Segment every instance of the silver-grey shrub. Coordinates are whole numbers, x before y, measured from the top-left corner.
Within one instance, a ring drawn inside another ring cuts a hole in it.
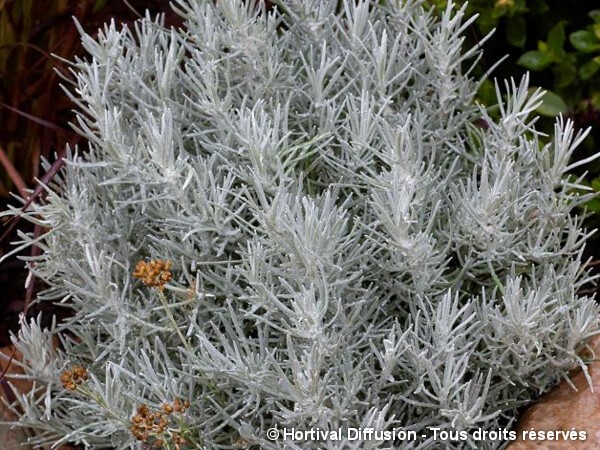
[[[22,366],[34,389],[18,394],[19,425],[37,430],[34,444],[77,442],[92,448],[142,448],[130,429],[139,404],[155,411],[178,397],[191,403],[164,437],[163,448],[178,448],[171,432],[186,435],[185,448],[344,449],[393,448],[498,448],[502,440],[475,442],[473,431],[510,428],[517,409],[552,387],[570,368],[586,365],[577,353],[600,328],[599,312],[594,300],[577,292],[590,278],[581,259],[586,233],[573,209],[588,198],[567,175],[573,150],[582,139],[569,121],[557,120],[554,136],[542,145],[532,117],[542,94],[528,91],[528,81],[500,83],[498,120],[475,101],[479,81],[469,76],[480,49],[462,50],[463,12],[450,8],[438,17],[413,0],[359,1],[288,0],[271,12],[249,0],[177,0],[174,7],[185,19],[184,29],[165,29],[159,20],[141,20],[131,29],[108,25],[94,38],[82,35],[88,58],[74,62],[71,95],[78,106],[76,127],[90,143],[86,151],[69,150],[64,171],[50,184],[46,201],[31,206],[23,216],[47,230],[39,240],[24,234],[17,248],[39,245],[43,256],[28,258],[31,274],[48,284],[38,301],[61,303],[73,316],[47,330],[36,320],[24,322],[15,343],[24,356]],[[292,430],[365,428],[414,430],[419,438],[406,442],[370,439],[268,440],[268,428]],[[138,261],[171,261],[172,278],[161,291],[132,276]],[[90,378],[74,390],[64,389],[59,376],[77,366],[86,368]],[[467,438],[449,442],[435,440],[432,428],[467,432]],[[57,349],[50,345],[53,335],[61,339]]]

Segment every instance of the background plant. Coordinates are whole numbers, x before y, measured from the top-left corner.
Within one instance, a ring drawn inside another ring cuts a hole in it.
[[[59,302],[74,313],[62,323],[43,328],[39,320],[24,320],[15,344],[24,355],[22,367],[35,388],[17,397],[21,425],[40,430],[33,444],[76,442],[91,448],[139,448],[145,443],[171,448],[314,448],[314,442],[268,441],[266,431],[271,427],[332,430],[342,427],[405,428],[430,437],[403,444],[403,448],[438,448],[429,427],[466,431],[509,428],[518,409],[549,389],[574,366],[586,367],[578,353],[600,324],[595,300],[577,292],[590,279],[580,257],[587,235],[573,209],[590,199],[570,172],[587,161],[568,162],[584,137],[569,121],[557,120],[552,141],[540,141],[532,116],[544,94],[530,91],[527,78],[497,88],[498,119],[475,101],[481,83],[470,76],[480,49],[463,50],[464,10],[447,9],[438,17],[414,2],[369,2],[287,1],[271,11],[259,3],[226,0],[175,2],[186,26],[175,31],[150,18],[122,31],[109,24],[94,39],[84,34],[83,43],[90,56],[73,62],[72,97],[78,107],[77,128],[91,144],[85,154],[70,148],[64,171],[49,184],[47,200],[3,215],[20,215],[49,231],[39,238],[22,233],[16,249],[37,245],[45,252],[27,260],[32,274],[48,283],[38,302]],[[344,439],[321,443],[326,448],[392,448],[399,443]],[[471,435],[465,442],[447,442],[447,448],[498,448],[502,442],[475,442]],[[186,408],[174,417],[167,414],[177,401]],[[53,349],[51,336],[59,336],[61,347]]]
[[[535,0],[500,0],[492,2],[475,0],[468,3],[467,16],[479,15],[477,20],[466,35],[467,45],[471,46],[494,29],[497,30],[486,43],[486,52],[480,69],[482,73],[493,66],[494,62],[506,56],[506,60],[491,73],[500,79],[516,76],[522,72],[522,68],[532,71],[532,85],[544,88],[547,93],[537,112],[552,119],[543,119],[537,127],[551,135],[553,118],[560,113],[572,118],[579,127],[594,127],[576,153],[576,158],[585,159],[596,152],[600,141],[597,130],[600,122],[600,84],[597,77],[600,66],[600,14],[593,4],[575,1]],[[575,171],[578,176],[587,171],[584,183],[596,192],[600,182],[600,164],[596,162]],[[496,102],[493,84],[491,80],[481,84],[478,99],[491,107]],[[600,201],[592,199],[584,205],[588,211],[600,212]],[[431,0],[426,3],[442,11],[447,2]],[[600,223],[596,217],[590,217],[587,222],[590,227],[596,228]],[[598,246],[599,240],[593,239],[594,245]]]
[[[559,113],[574,112],[582,102],[591,100],[595,97],[598,86],[592,78],[598,67],[591,54],[600,48],[595,23],[598,18],[598,11],[576,1],[556,2],[552,0],[500,0],[493,2],[476,0],[468,3],[467,12],[469,16],[479,16],[466,37],[471,45],[495,30],[486,45],[486,58],[488,65],[506,55],[507,59],[495,72],[501,77],[511,76],[518,72],[517,65],[533,71],[533,83],[558,94],[558,98],[552,98],[549,103],[539,110],[543,114],[554,116]],[[432,0],[426,3],[433,6],[439,11],[443,11],[447,2],[443,0],[437,1]],[[487,85],[488,91],[480,93],[491,102],[495,100]]]

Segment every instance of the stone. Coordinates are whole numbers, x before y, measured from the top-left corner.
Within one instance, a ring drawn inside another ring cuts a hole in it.
[[[560,383],[526,411],[515,427],[518,439],[507,447],[507,450],[563,450],[567,449],[580,450],[595,450],[600,449],[600,360],[587,365],[594,389],[591,389],[582,370],[575,370],[569,377],[576,390],[564,380]],[[600,335],[589,342],[597,359],[600,355]],[[532,432],[564,432],[554,434],[551,439],[540,439],[536,433],[534,440]],[[527,432],[527,439],[523,439],[523,432]]]
[[[0,423],[0,440],[3,449],[10,450],[19,450],[23,449],[23,442],[26,442],[26,435],[23,429],[6,425]],[[15,420],[14,414],[8,407],[5,402],[9,401],[5,390],[10,388],[6,385],[0,385],[0,422],[9,422]],[[9,347],[0,348],[0,373],[4,372],[13,350]],[[29,389],[30,385],[22,380],[9,380],[17,386],[19,390],[25,390]],[[7,375],[22,372],[17,365],[11,363],[8,369]],[[20,355],[15,352],[15,360],[19,361]]]
[[[27,441],[27,434],[24,429],[3,424],[1,422],[11,422],[16,419],[15,415],[8,407],[6,403],[10,403],[5,387],[0,385],[0,447],[3,450],[30,450],[32,446],[26,445]],[[11,377],[11,375],[24,373],[16,362],[21,360],[22,356],[19,352],[15,352],[13,361],[9,364],[10,358],[12,354],[12,347],[4,347],[0,349],[0,373],[2,373],[8,364],[8,368],[6,376],[19,392],[28,392],[32,385],[31,382],[24,380]],[[55,450],[75,450],[78,448],[70,445],[62,445]]]

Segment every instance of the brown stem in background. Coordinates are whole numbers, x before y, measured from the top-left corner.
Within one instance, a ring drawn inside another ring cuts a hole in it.
[[[27,197],[27,187],[23,179],[12,163],[10,159],[1,146],[0,149],[0,163],[4,168],[14,184],[17,188],[21,197],[25,200]]]

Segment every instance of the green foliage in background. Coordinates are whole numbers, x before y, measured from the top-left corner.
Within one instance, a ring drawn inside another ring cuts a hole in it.
[[[595,127],[574,157],[583,159],[598,151],[600,144],[600,56],[600,10],[597,4],[572,0],[475,0],[468,2],[466,10],[469,16],[478,15],[477,19],[466,34],[466,46],[470,47],[482,38],[496,30],[484,46],[485,53],[480,73],[492,69],[492,78],[506,78],[518,76],[528,69],[531,73],[532,84],[547,91],[537,112],[547,118],[540,121],[539,128],[551,135],[553,118],[560,114],[571,117],[579,128]],[[585,167],[588,173],[584,183],[596,192],[600,192],[600,162]],[[492,107],[496,101],[492,80],[487,80],[481,85],[477,100]],[[441,12],[446,6],[447,0],[430,0],[429,5]],[[600,212],[600,201],[591,200],[584,206],[591,211]],[[597,218],[590,222],[590,228],[600,225]],[[494,63],[506,56],[501,66],[495,68]]]

